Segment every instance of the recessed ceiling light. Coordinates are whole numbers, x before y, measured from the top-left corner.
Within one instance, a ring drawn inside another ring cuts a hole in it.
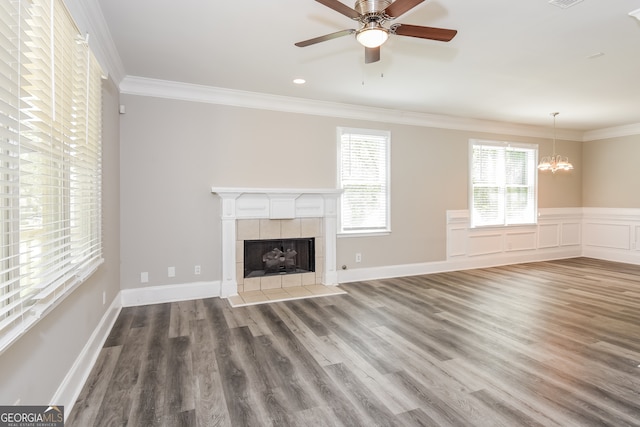
[[[306,84],[306,80],[301,78],[297,78],[293,80],[293,83],[300,85],[304,84],[305,82]]]

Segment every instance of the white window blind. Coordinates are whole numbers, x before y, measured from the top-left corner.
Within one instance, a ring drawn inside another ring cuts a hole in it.
[[[0,157],[1,191],[0,248],[0,350],[8,345],[102,263],[101,204],[101,87],[102,71],[72,20],[62,0],[16,0],[0,2]]]
[[[536,222],[537,197],[537,172],[536,168],[537,158],[537,145],[471,140],[470,145],[470,186],[471,226],[498,226],[522,224],[532,224]]]
[[[389,231],[389,160],[390,136],[389,132],[370,130],[343,128],[338,128],[338,143],[339,187],[343,190],[341,201],[340,229],[344,233],[364,233]]]

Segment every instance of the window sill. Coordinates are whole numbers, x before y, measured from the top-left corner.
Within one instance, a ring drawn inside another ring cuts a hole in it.
[[[537,227],[537,223],[529,223],[527,224],[521,224],[499,225],[491,225],[477,226],[469,227],[470,230],[486,230],[497,229],[495,230],[504,229],[527,228]]]
[[[351,232],[346,232],[338,233],[336,238],[340,238],[363,237],[373,237],[390,235],[392,231],[388,230],[381,231],[373,231]]]
[[[28,332],[42,319],[53,310],[80,286],[97,270],[100,265],[104,263],[104,259],[101,258],[87,267],[84,271],[78,273],[73,281],[57,296],[50,303],[38,310],[34,308],[30,311],[25,313],[22,321],[9,329],[0,339],[0,356],[15,342]]]

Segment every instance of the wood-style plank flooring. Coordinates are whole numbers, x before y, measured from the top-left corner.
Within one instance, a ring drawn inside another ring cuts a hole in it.
[[[67,421],[66,426],[509,426],[640,426],[640,267],[584,258],[570,259],[340,285],[349,294],[236,308],[217,298],[123,309]]]

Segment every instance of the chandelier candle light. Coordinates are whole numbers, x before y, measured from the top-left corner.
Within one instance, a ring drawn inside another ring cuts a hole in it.
[[[564,157],[556,154],[556,150],[555,146],[556,142],[556,116],[560,113],[556,112],[549,114],[553,116],[553,152],[552,156],[547,156],[542,158],[537,166],[540,171],[550,171],[554,173],[558,170],[568,171],[573,169],[573,165],[569,161],[568,157]]]

